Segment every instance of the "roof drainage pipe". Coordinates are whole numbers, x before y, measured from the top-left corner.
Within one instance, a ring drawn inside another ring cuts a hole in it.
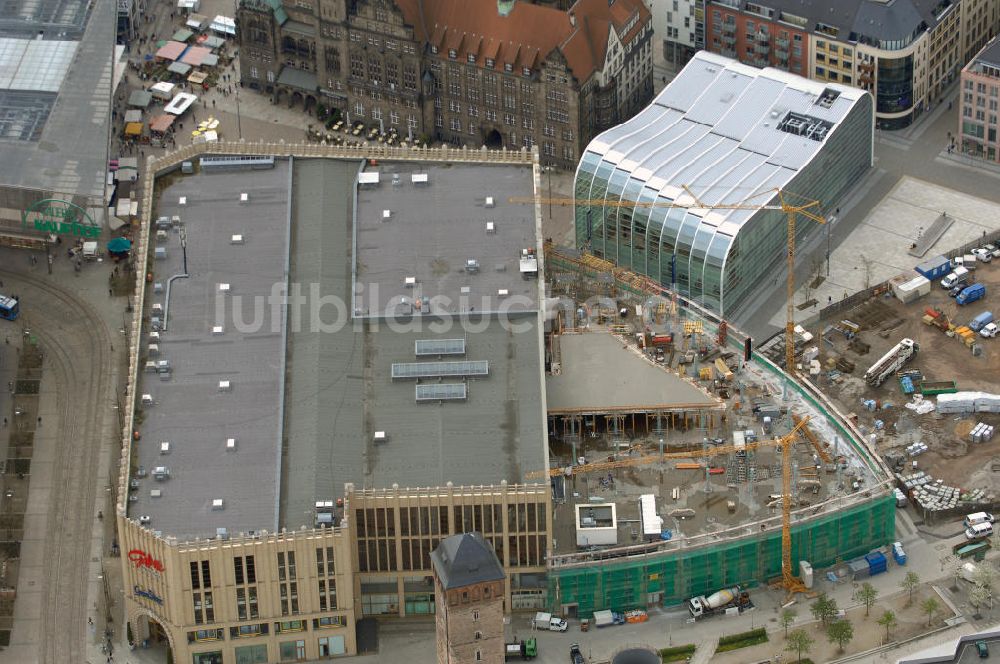
[[[174,275],[168,278],[167,282],[165,298],[163,322],[161,327],[162,331],[167,331],[169,316],[168,318],[169,311],[171,287],[174,280],[182,278],[189,278],[188,273],[183,273]]]

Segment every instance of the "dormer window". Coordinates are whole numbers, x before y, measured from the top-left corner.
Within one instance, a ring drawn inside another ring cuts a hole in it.
[[[491,68],[491,69],[495,67],[495,60],[491,58],[486,58],[485,62],[486,66],[486,67]]]
[[[527,77],[530,77],[532,73],[531,69],[528,67],[524,67],[522,70],[522,74]]]
[[[504,70],[507,72],[512,72],[513,70],[513,65],[510,63],[505,63],[504,66]]]
[[[473,64],[476,62],[476,55],[471,53],[467,55],[467,59],[468,63]]]
[[[438,47],[436,45],[432,45],[431,48],[432,55],[433,54],[437,54],[439,51]]]
[[[457,51],[454,49],[449,49],[448,53],[448,57],[451,59],[455,59],[457,56]]]

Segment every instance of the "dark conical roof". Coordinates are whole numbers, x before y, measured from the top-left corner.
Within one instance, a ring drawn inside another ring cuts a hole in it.
[[[445,589],[452,589],[489,581],[501,580],[505,578],[503,569],[493,549],[479,533],[466,533],[452,536],[442,541],[430,555],[436,573]]]

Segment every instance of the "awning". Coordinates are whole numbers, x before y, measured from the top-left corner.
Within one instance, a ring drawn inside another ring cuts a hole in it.
[[[184,114],[197,99],[197,96],[189,93],[178,93],[164,108],[164,112],[178,116]]]
[[[287,66],[282,68],[276,83],[280,84],[314,93],[317,89],[317,79],[315,74]]]
[[[208,67],[214,67],[218,65],[218,57],[215,53],[210,53],[203,58],[202,65]]]
[[[190,30],[200,31],[208,20],[208,18],[199,14],[192,14],[189,15],[185,24]]]
[[[180,62],[173,62],[166,68],[169,72],[178,74],[183,76],[188,74],[192,68],[190,65]]]
[[[167,99],[171,98],[173,94],[173,91],[176,86],[173,82],[162,81],[154,84],[148,90],[153,94],[161,97]]]
[[[135,90],[130,94],[128,104],[133,107],[146,108],[150,103],[152,99],[152,95],[148,91],[142,90]]]
[[[195,71],[190,74],[187,79],[191,84],[199,85],[203,83],[207,78],[208,74],[202,71]]]
[[[161,59],[173,61],[178,59],[183,54],[187,47],[187,45],[179,41],[169,41],[156,51],[156,57]]]
[[[179,42],[186,42],[195,34],[190,30],[183,28],[179,29],[173,34],[172,39]]]
[[[126,237],[116,237],[109,241],[107,245],[108,251],[114,253],[125,253],[131,249],[131,243]]]
[[[154,117],[150,122],[149,127],[152,132],[163,133],[169,129],[175,120],[176,116],[165,114]]]
[[[203,35],[198,39],[199,44],[211,48],[219,48],[225,44],[225,40],[217,36],[211,35]]]
[[[193,67],[201,66],[206,56],[211,55],[211,50],[208,48],[200,46],[190,46],[180,59],[180,61]]]
[[[129,122],[125,124],[124,134],[127,136],[136,136],[141,135],[143,127],[143,122]]]

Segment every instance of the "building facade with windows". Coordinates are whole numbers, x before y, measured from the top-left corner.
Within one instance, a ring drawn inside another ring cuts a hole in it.
[[[706,49],[758,67],[772,66],[817,80],[858,87],[871,93],[875,100],[877,124],[881,129],[903,129],[922,113],[939,102],[947,85],[955,80],[962,66],[1000,29],[1000,3],[995,0],[897,0],[891,4],[874,0],[852,0],[834,3],[779,0],[752,3],[745,0],[709,0],[706,9]]]
[[[780,210],[698,209],[692,195],[702,204],[759,206],[777,203],[776,188],[821,203],[823,211],[832,211],[848,188],[866,173],[873,163],[873,107],[871,95],[855,88],[816,82],[772,68],[760,70],[708,52],[699,52],[641,114],[595,138],[586,148],[575,178],[576,199],[642,202],[643,206],[592,204],[576,206],[576,246],[668,285],[675,283],[679,293],[729,317],[737,315],[751,293],[781,270],[786,257],[786,221]],[[817,225],[801,223],[797,228],[797,238],[804,239]]]
[[[652,30],[650,13],[640,0],[578,0],[567,11],[523,1],[463,0],[335,0],[331,2],[264,0],[242,0],[237,11],[242,85],[270,95],[274,103],[300,103],[308,109],[320,103],[339,110],[344,119],[386,131],[393,129],[409,140],[423,138],[476,147],[519,149],[538,145],[543,164],[574,167],[583,145],[598,132],[620,122],[644,107],[652,96]]]
[[[994,162],[1000,162],[1000,142],[998,138],[998,93],[1000,89],[1000,38],[995,38],[980,51],[962,70],[959,127],[958,134],[963,152]]]
[[[704,48],[705,0],[645,0],[651,13],[655,44],[655,48],[660,49],[664,59],[668,64],[678,67],[683,66],[693,56],[695,52]]]

